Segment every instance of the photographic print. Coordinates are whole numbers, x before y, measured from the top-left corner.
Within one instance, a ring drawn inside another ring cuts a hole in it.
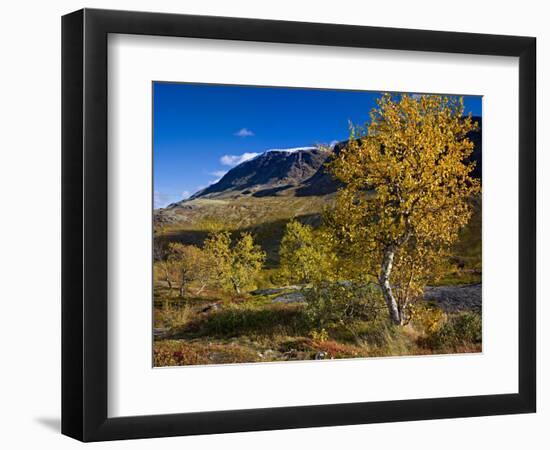
[[[153,82],[153,361],[154,367],[308,360],[316,363],[323,360],[393,356],[474,353],[482,351],[482,201],[482,97],[456,94],[415,93]]]

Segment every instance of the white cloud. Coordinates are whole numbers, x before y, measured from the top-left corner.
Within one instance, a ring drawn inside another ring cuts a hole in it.
[[[250,153],[246,152],[240,155],[223,155],[220,159],[220,163],[227,166],[235,166],[251,159],[259,155],[259,153],[250,152]]]
[[[234,133],[235,136],[242,137],[247,137],[254,136],[254,132],[246,128],[241,128],[240,130]]]
[[[218,178],[219,179],[220,179],[228,172],[224,170],[218,170],[216,171],[210,172],[209,174]]]
[[[181,197],[182,199],[186,199],[190,197],[191,193],[189,192],[191,191],[185,190],[181,192]]]

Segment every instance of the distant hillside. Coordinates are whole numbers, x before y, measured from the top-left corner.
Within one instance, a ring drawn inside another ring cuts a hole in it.
[[[201,246],[208,233],[218,224],[222,224],[224,229],[231,231],[237,236],[239,232],[248,231],[252,233],[255,239],[267,253],[267,263],[269,268],[277,263],[280,243],[287,222],[291,219],[296,219],[313,226],[318,226],[321,222],[320,215],[324,208],[331,205],[334,196],[326,196],[303,197],[289,196],[271,196],[261,197],[243,196],[233,199],[220,199],[198,198],[185,201],[182,205],[158,210],[154,214],[156,238],[162,241],[176,241],[188,245],[196,245]]]

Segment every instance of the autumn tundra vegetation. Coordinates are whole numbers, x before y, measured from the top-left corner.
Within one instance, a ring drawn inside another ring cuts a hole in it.
[[[187,200],[155,221],[154,252],[154,366],[254,362],[474,352],[481,351],[481,305],[470,305],[468,299],[454,306],[437,297],[439,293],[481,284],[481,247],[480,178],[473,175],[476,163],[472,156],[474,144],[469,137],[480,126],[472,117],[464,116],[463,99],[433,95],[381,95],[365,127],[351,126],[349,140],[337,151],[331,151],[322,166],[338,186],[334,193],[311,196],[283,195],[267,196],[241,195],[224,198],[198,198]],[[438,292],[438,286],[450,287]]]

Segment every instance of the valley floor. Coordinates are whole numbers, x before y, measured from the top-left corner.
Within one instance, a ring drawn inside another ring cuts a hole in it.
[[[178,298],[169,294],[165,286],[157,286],[155,292],[154,325],[154,366],[171,366],[329,359],[481,352],[481,284],[464,286],[449,286],[426,289],[426,301],[422,302],[415,317],[405,326],[397,327],[390,324],[384,311],[372,320],[333,326],[327,330],[312,326],[306,317],[306,305],[298,289],[265,289],[237,297],[229,297],[220,292],[208,291],[197,297]]]

